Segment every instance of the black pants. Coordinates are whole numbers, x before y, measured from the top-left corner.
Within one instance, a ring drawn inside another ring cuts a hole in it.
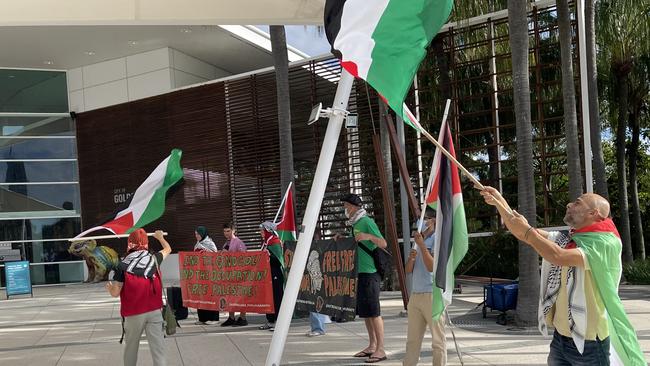
[[[271,253],[271,259],[270,263],[272,279],[272,284],[274,304],[274,313],[270,314],[266,314],[266,318],[269,323],[274,323],[276,322],[282,300],[284,291],[284,274],[280,263]]]
[[[197,312],[199,321],[203,322],[212,321],[218,321],[219,319],[219,313],[218,311],[199,309],[197,309]]]

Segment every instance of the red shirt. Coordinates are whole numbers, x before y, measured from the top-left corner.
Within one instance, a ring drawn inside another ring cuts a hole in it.
[[[124,284],[120,293],[120,297],[121,307],[120,312],[122,317],[137,315],[162,309],[162,283],[159,274],[155,273],[151,279],[126,272],[118,268],[115,272],[114,280]],[[159,264],[162,260],[162,253],[155,253]]]

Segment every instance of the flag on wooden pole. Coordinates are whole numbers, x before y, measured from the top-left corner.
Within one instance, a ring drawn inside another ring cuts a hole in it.
[[[76,238],[82,237],[91,232],[103,229],[107,230],[115,234],[127,234],[156,220],[164,213],[165,207],[166,195],[168,190],[183,178],[183,171],[180,165],[180,161],[182,154],[181,149],[173,149],[170,155],[159,164],[154,170],[137,189],[133,195],[127,208],[118,212],[112,220],[95,227],[89,229],[76,236]]]
[[[296,228],[294,210],[293,200],[293,196],[291,186],[289,186],[284,205],[283,213],[281,221],[277,224],[276,229],[278,235],[282,242],[289,241],[294,241],[297,239],[296,234]]]
[[[436,209],[436,235],[434,249],[434,271],[433,298],[433,318],[437,320],[444,311],[445,307],[451,303],[454,284],[454,272],[468,250],[468,235],[459,174],[457,165],[444,155],[440,149],[436,149],[434,157],[433,181],[426,201],[429,206]],[[442,125],[438,141],[455,159],[455,152],[451,132],[445,120]]]

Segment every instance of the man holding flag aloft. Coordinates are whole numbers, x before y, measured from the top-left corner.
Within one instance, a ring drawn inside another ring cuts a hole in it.
[[[434,261],[432,252],[435,241],[436,211],[432,208],[427,206],[425,210],[423,231],[414,233],[414,238],[416,245],[411,251],[406,264],[406,273],[412,273],[412,282],[408,306],[408,318],[407,339],[405,355],[403,366],[415,366],[419,362],[422,340],[428,327],[432,336],[432,365],[437,366],[446,365],[447,358],[445,328],[445,319],[444,315],[434,320],[432,314],[433,265]]]
[[[622,244],[617,230],[611,218],[609,202],[598,194],[586,193],[567,205],[564,220],[571,228],[568,238],[559,232],[548,232],[531,227],[523,216],[512,210],[497,190],[491,187],[484,187],[481,192],[487,204],[496,206],[508,229],[518,239],[533,247],[543,257],[542,278],[540,285],[539,326],[542,333],[546,333],[547,323],[551,323],[555,329],[548,359],[548,365],[623,365],[627,366],[646,365],[636,334],[624,311],[618,292],[618,286],[622,273],[621,258]]]

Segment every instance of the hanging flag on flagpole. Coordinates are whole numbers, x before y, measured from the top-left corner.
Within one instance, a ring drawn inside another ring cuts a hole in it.
[[[341,61],[341,66],[351,74],[368,82],[403,120],[415,128],[410,122],[409,118],[404,117],[403,104],[421,62],[426,55],[427,47],[449,17],[453,4],[453,0],[411,0],[407,1],[393,0],[327,0],[325,6],[324,27],[328,40],[332,47],[332,51]]]
[[[76,238],[82,237],[91,232],[103,229],[107,230],[115,234],[127,234],[156,220],[164,213],[166,196],[168,190],[183,178],[183,171],[180,165],[180,161],[182,154],[181,149],[173,149],[170,155],[157,166],[154,170],[137,189],[131,198],[128,207],[117,213],[114,218],[98,226],[86,230],[75,237]]]
[[[296,233],[296,228],[294,210],[293,199],[293,195],[290,184],[285,195],[283,212],[281,220],[277,225],[276,228],[277,233],[282,242],[289,241],[296,241],[297,238]],[[277,220],[277,214],[276,217]]]
[[[427,205],[436,209],[436,234],[434,248],[434,254],[433,315],[434,319],[438,319],[444,311],[445,307],[451,303],[454,284],[454,272],[468,250],[468,234],[458,168],[454,162],[442,153],[441,149],[436,149],[434,159],[433,182],[426,200]],[[441,127],[438,142],[455,158],[455,152],[451,132],[445,119]]]

